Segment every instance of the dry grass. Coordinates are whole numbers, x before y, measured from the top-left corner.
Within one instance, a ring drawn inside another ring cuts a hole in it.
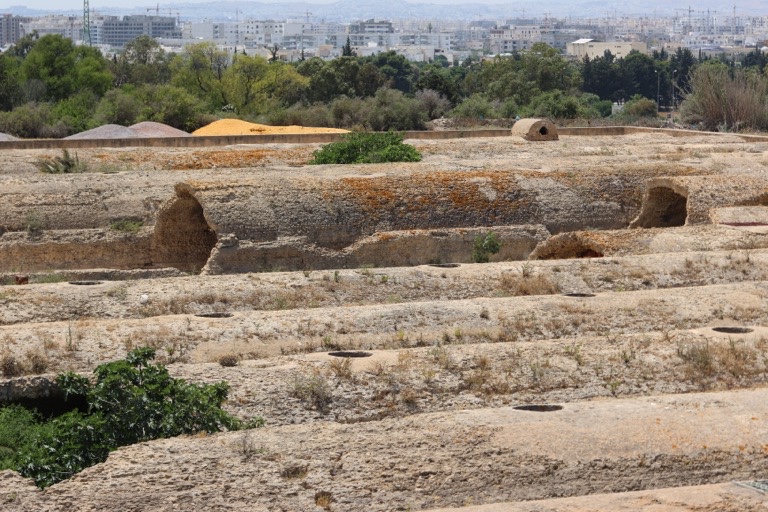
[[[502,274],[499,284],[499,289],[506,295],[517,296],[540,295],[549,295],[559,293],[559,288],[549,277],[544,274],[535,272],[529,267],[523,266],[519,273],[506,272]]]
[[[683,362],[684,375],[689,381],[694,382],[704,388],[730,388],[740,385],[743,381],[765,376],[768,371],[768,341],[762,337],[756,340],[730,338],[726,341],[721,341],[706,339],[702,341],[690,343],[679,342],[677,348],[677,355]]]

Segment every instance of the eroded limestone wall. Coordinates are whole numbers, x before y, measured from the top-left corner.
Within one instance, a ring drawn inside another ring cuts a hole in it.
[[[704,224],[712,222],[711,211],[717,208],[732,206],[768,206],[768,178],[757,175],[709,175],[705,176],[683,176],[652,178],[646,182],[641,211],[629,226],[643,228]]]
[[[107,229],[46,231],[38,234],[23,232],[6,233],[0,236],[0,272],[27,272],[58,269],[91,269],[96,268],[133,269],[151,266],[150,241],[150,230],[146,228],[136,235]]]
[[[355,268],[369,266],[410,266],[431,263],[458,263],[471,262],[475,237],[484,237],[492,231],[501,243],[501,251],[490,257],[490,261],[525,260],[537,244],[548,238],[549,233],[542,225],[529,226],[498,226],[491,228],[464,228],[437,230],[415,230],[382,232],[366,237],[339,251],[317,246],[303,237],[289,237],[267,242],[238,241],[234,236],[221,238],[203,272],[209,274],[215,274],[257,271],[346,268]]]
[[[239,241],[265,242],[287,237],[303,237],[319,247],[340,250],[373,233],[389,231],[542,224],[552,233],[587,227],[602,229],[625,227],[638,214],[643,176],[627,175],[618,180],[615,174],[601,170],[580,170],[546,173],[527,171],[426,171],[405,166],[392,172],[365,175],[353,167],[348,175],[288,175],[279,180],[190,181],[177,185],[177,197],[190,194],[201,204],[209,225],[219,235],[234,235]]]

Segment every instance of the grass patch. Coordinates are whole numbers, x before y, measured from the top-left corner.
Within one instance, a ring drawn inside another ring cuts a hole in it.
[[[114,221],[110,225],[110,229],[123,232],[135,234],[140,230],[144,223],[140,220],[130,219],[119,219]]]

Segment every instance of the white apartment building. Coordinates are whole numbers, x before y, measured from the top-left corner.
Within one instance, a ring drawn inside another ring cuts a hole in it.
[[[542,35],[542,31],[540,25],[505,25],[495,29],[491,29],[489,34],[490,38],[489,47],[491,53],[497,54],[510,53],[528,50],[534,44],[541,41]]]
[[[83,24],[83,20],[82,16],[72,16],[51,15],[37,18],[20,23],[20,27],[21,35],[31,34],[34,30],[41,36],[52,34],[57,34],[75,41],[82,41]]]
[[[649,53],[647,44],[643,42],[598,42],[591,39],[580,39],[567,44],[567,54],[581,60],[585,57],[592,59],[603,56],[606,50],[609,50],[614,57],[619,58],[624,58],[633,50],[638,51],[645,54]]]

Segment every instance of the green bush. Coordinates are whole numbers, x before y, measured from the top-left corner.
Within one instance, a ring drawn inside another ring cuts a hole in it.
[[[544,117],[556,119],[574,119],[580,117],[585,110],[577,97],[564,94],[562,91],[557,90],[543,93],[535,97],[527,108],[523,110],[526,117]]]
[[[476,263],[487,263],[490,256],[499,252],[501,248],[501,243],[492,231],[485,235],[477,235],[474,241],[472,259]]]
[[[143,221],[139,220],[131,219],[121,219],[113,221],[110,225],[110,229],[130,233],[136,233],[140,230],[143,225]]]
[[[415,162],[421,160],[421,155],[414,147],[403,143],[403,135],[395,132],[375,133],[352,132],[343,136],[341,141],[329,144],[314,153],[314,158],[309,164],[339,164],[362,163],[404,162]]]
[[[28,444],[31,436],[35,433],[39,420],[37,416],[34,412],[16,405],[0,408],[0,469],[14,468],[16,465],[16,453],[19,447]]]
[[[497,118],[498,114],[492,103],[480,94],[473,94],[458,105],[451,111],[450,116],[456,118],[474,119]]]
[[[42,423],[36,415],[20,407],[0,408],[0,469],[13,469],[35,480],[38,486],[45,487],[62,480],[94,464],[104,461],[110,451],[122,446],[144,441],[200,432],[212,432],[261,426],[264,421],[257,419],[245,424],[222,410],[221,406],[227,397],[228,385],[223,382],[210,385],[189,383],[171,377],[164,366],[148,364],[154,357],[154,349],[144,348],[131,351],[125,359],[100,365],[94,370],[95,382],[70,372],[58,376],[57,381],[68,399],[72,396],[86,398],[87,412],[72,411]]]
[[[622,111],[620,117],[636,118],[645,117],[657,117],[657,106],[654,101],[635,94],[630,100],[625,103]]]

